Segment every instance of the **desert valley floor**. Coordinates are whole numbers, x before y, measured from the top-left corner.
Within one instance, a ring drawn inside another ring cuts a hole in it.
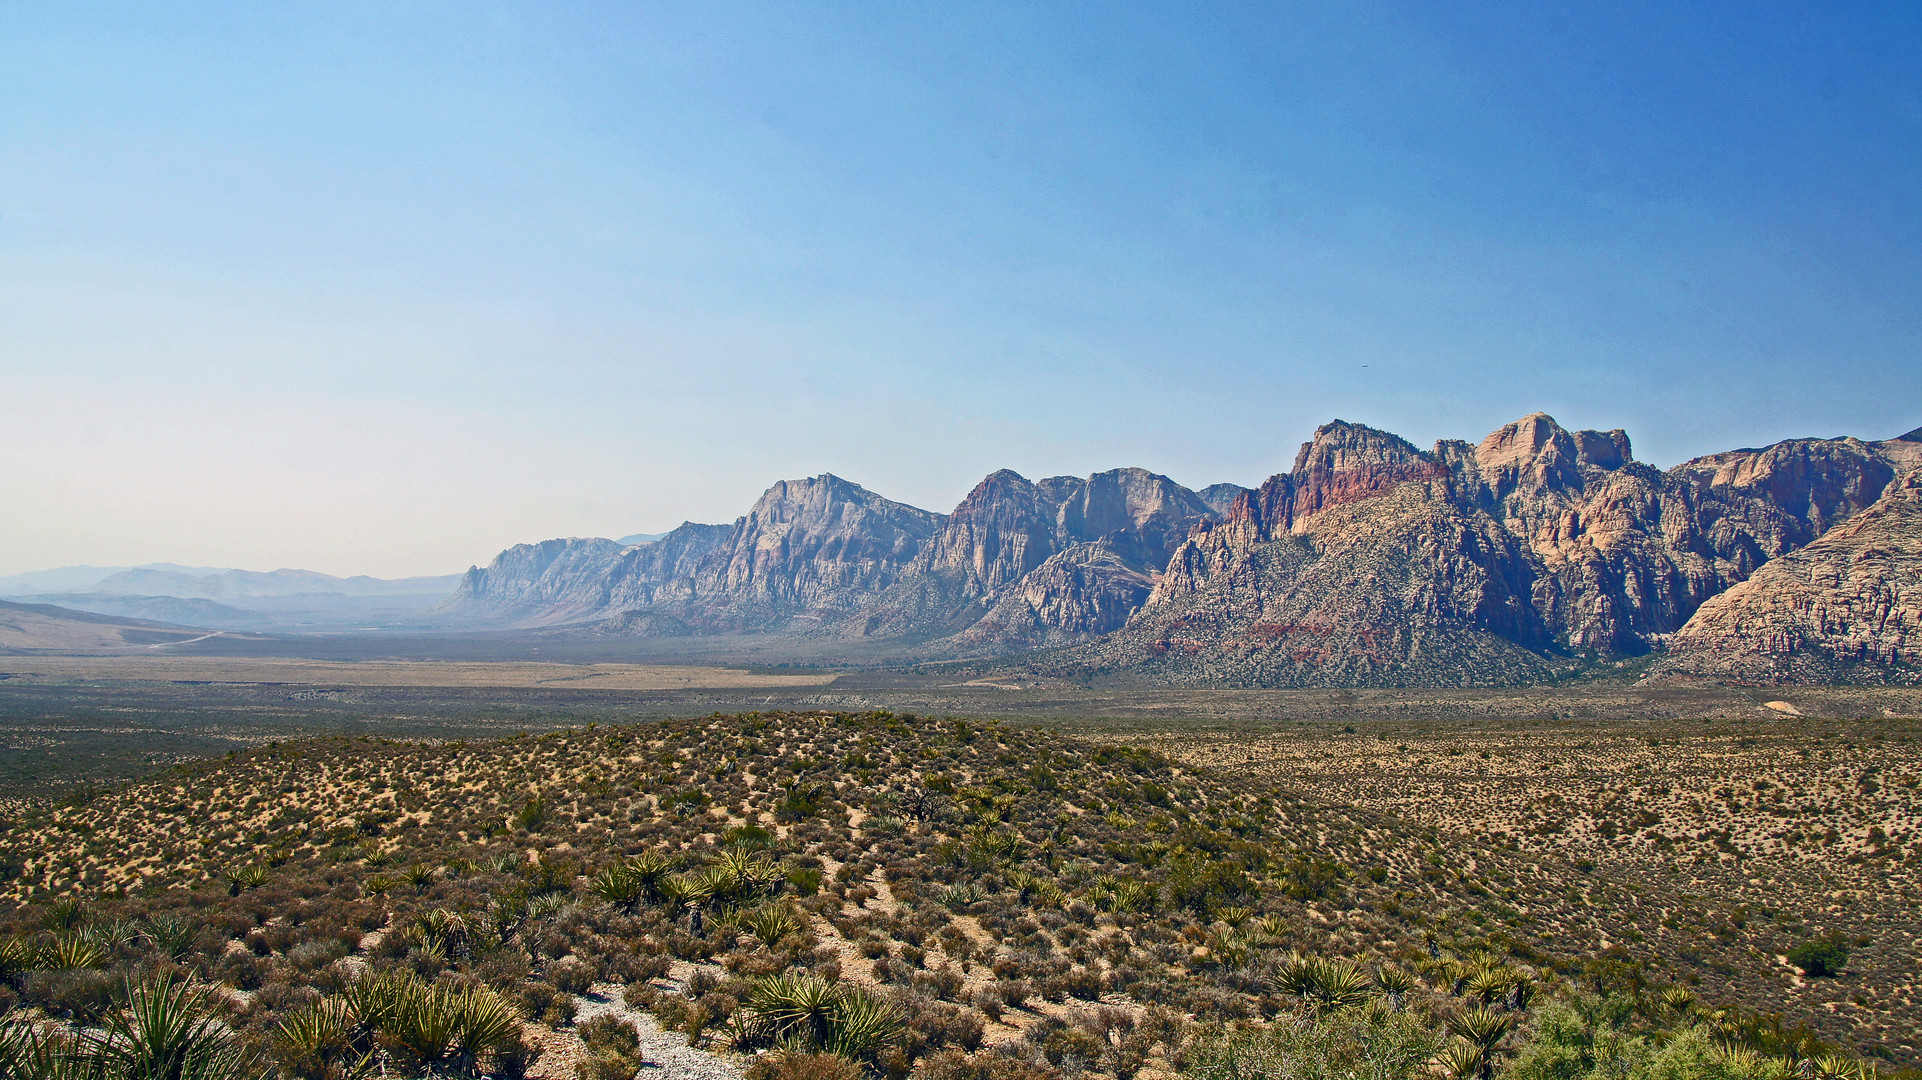
[[[0,770],[8,820],[0,855],[16,920],[63,896],[192,896],[207,918],[269,891],[198,892],[238,865],[306,866],[303,888],[376,896],[353,910],[377,935],[484,896],[477,852],[561,851],[585,875],[653,835],[696,851],[744,835],[834,885],[792,909],[806,938],[851,981],[880,990],[926,975],[929,998],[975,1009],[992,1047],[1097,1006],[1138,1010],[1157,1000],[1178,1013],[1208,1012],[1201,993],[1261,995],[1218,962],[1241,942],[1422,969],[1453,956],[1501,957],[1567,989],[1683,993],[1756,1031],[1802,1031],[1892,1069],[1920,1063],[1922,691],[1636,685],[1636,670],[1532,689],[1299,691],[1100,688],[1017,678],[650,664],[327,660],[146,655],[135,657],[0,656]],[[1199,904],[1166,940],[1112,906],[1113,889],[1174,872],[1203,833],[1232,849],[1245,834],[1273,851],[1254,892]],[[636,981],[629,1005],[664,1017],[654,995],[694,996],[749,961],[680,942],[668,967],[600,970],[580,1019]],[[328,838],[381,804],[386,815],[474,823],[415,852],[408,837],[369,832],[340,849]],[[1787,961],[1794,945],[1816,939],[1845,943],[1851,957],[1841,976],[1811,977]],[[202,842],[142,845],[141,835],[209,815],[223,823]],[[566,828],[498,832],[532,790]],[[549,1030],[545,1071],[588,1054],[572,1024]],[[288,942],[245,940],[266,970],[302,971]],[[915,819],[900,800],[931,787],[946,791],[947,815]],[[394,875],[435,858],[459,869],[399,890]],[[980,1011],[1013,980],[1063,988]],[[821,785],[818,822],[788,805],[807,784]],[[1041,787],[1080,818],[1022,809]],[[1167,1040],[1142,1049],[1148,1068],[1172,1068]],[[1082,993],[1069,983],[1083,969],[1119,975]],[[946,914],[911,926],[942,888]],[[1002,912],[997,887],[1036,907]],[[290,807],[268,810],[257,795],[273,787]],[[959,896],[971,875],[990,891]],[[764,779],[731,789],[742,768]],[[1076,959],[1057,971],[1046,948]]]

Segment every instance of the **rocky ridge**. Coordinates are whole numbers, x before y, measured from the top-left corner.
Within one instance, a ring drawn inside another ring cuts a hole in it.
[[[606,632],[658,635],[770,632],[880,639],[922,658],[971,657],[1049,648],[1028,664],[1047,673],[1092,679],[1116,673],[1185,685],[1474,685],[1538,681],[1598,659],[1644,654],[1679,636],[1705,604],[1882,503],[1922,467],[1922,440],[1801,439],[1702,457],[1663,472],[1635,460],[1625,431],[1570,431],[1537,412],[1472,443],[1446,439],[1425,452],[1393,434],[1339,420],[1319,428],[1287,471],[1252,489],[1220,484],[1196,492],[1140,468],[1032,481],[1004,469],[987,477],[948,515],[904,507],[831,475],[778,484],[732,526],[685,525],[657,541],[626,547],[605,540],[564,540],[514,548],[466,577],[452,607],[530,626],[597,620]],[[1898,532],[1913,525],[1879,510]]]

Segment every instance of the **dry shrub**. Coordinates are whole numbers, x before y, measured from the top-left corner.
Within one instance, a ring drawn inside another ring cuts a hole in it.
[[[774,1051],[754,1058],[745,1070],[746,1080],[861,1080],[862,1070],[857,1064],[836,1054]]]
[[[914,1080],[1063,1080],[1065,1074],[1052,1065],[997,1051],[966,1053],[956,1050],[944,1050],[922,1059],[914,1070]]]

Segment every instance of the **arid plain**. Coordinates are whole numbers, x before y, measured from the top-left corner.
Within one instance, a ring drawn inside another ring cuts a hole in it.
[[[1510,690],[1189,690],[1083,685],[948,668],[906,673],[650,664],[144,656],[0,657],[0,762],[10,817],[119,786],[173,765],[321,735],[379,736],[424,746],[538,731],[742,712],[851,713],[885,709],[936,729],[954,718],[998,719],[1009,727],[1053,730],[1076,741],[1151,748],[1192,772],[1258,786],[1271,800],[1339,823],[1352,860],[1406,866],[1362,904],[1381,918],[1420,908],[1424,889],[1457,889],[1471,901],[1447,931],[1540,948],[1543,956],[1593,956],[1593,979],[1689,986],[1706,1003],[1809,1028],[1849,1050],[1915,1065],[1922,922],[1917,906],[1922,863],[1922,691],[1893,689],[1760,689],[1722,684],[1638,685],[1638,670],[1558,685]],[[1793,944],[1817,938],[1847,941],[1853,957],[1842,977],[1808,979],[1784,958]]]

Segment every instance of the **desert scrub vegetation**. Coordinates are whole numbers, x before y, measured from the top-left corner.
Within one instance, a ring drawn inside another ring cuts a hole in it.
[[[1358,720],[1347,725],[1285,723],[1104,736],[1157,750],[1193,767],[1250,773],[1378,820],[1398,820],[1402,837],[1430,831],[1449,852],[1428,860],[1420,873],[1437,882],[1480,864],[1462,885],[1485,892],[1486,927],[1506,933],[1510,923],[1552,953],[1621,951],[1655,966],[1707,999],[1798,1019],[1859,1048],[1890,1047],[1900,1061],[1915,1062],[1922,959],[1912,944],[1922,937],[1922,724],[1875,710],[1852,720],[1786,717],[1744,701],[1746,713],[1624,719]],[[1823,962],[1806,968],[1792,955],[1817,940],[1842,949],[1849,961],[1839,977]]]
[[[876,713],[750,713],[458,743],[336,738],[270,745],[22,816],[6,826],[0,857],[16,868],[0,909],[0,1023],[38,1039],[104,1040],[149,985],[190,986],[219,1037],[265,1072],[287,1078],[442,1075],[630,1080],[644,1063],[637,1018],[772,1077],[1133,1077],[1145,1071],[1267,1069],[1317,1056],[1396,1076],[1442,1069],[1489,1078],[1531,1060],[1540,1002],[1600,994],[1612,1031],[1656,1050],[1689,1033],[1770,1067],[1878,1051],[1899,1066],[1904,1047],[1859,1046],[1736,1004],[1700,1005],[1682,967],[1640,942],[1607,939],[1629,890],[1585,881],[1583,903],[1538,888],[1549,871],[1503,848],[1310,798],[1265,779],[1185,766],[1145,748],[1095,745],[1034,730]],[[1738,947],[1721,944],[1717,962],[1745,963]]]

